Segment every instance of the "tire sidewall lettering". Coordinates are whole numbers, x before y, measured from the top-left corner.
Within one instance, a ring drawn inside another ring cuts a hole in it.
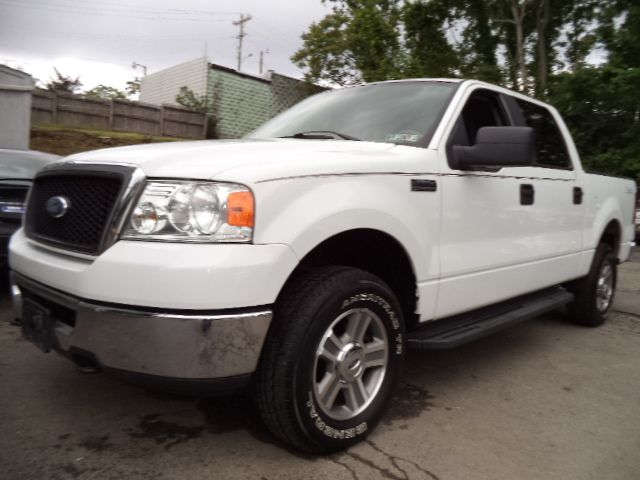
[[[372,302],[380,307],[387,315],[391,321],[392,331],[390,338],[394,344],[394,348],[391,349],[394,354],[398,356],[402,355],[404,351],[404,337],[402,333],[400,321],[394,308],[382,297],[373,293],[363,293],[354,295],[349,298],[344,300],[342,304],[342,309],[346,310],[350,307],[359,302]]]
[[[326,417],[317,406],[309,379],[313,371],[313,355],[309,355],[302,365],[302,371],[307,372],[306,376],[303,380],[303,385],[307,386],[299,395],[297,400],[303,423],[307,425],[307,430],[311,432],[316,431],[314,435],[320,442],[323,437],[327,441],[336,442],[355,443],[356,439],[367,434],[378,421],[374,418],[384,405],[386,397],[390,396],[391,385],[383,388],[385,393],[379,392],[378,397],[370,407],[356,417],[347,421],[339,421]],[[404,333],[403,324],[398,312],[388,300],[376,292],[377,288],[365,288],[358,293],[347,295],[325,310],[324,314],[332,318],[352,308],[368,308],[376,312],[382,318],[389,340],[389,368],[387,375],[397,378],[401,371],[404,352]],[[320,330],[327,327],[328,318],[322,322]],[[310,351],[315,352],[317,345],[308,345]]]

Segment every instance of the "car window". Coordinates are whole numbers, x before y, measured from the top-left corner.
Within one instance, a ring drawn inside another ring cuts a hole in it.
[[[477,137],[478,130],[483,127],[492,126],[503,126],[507,124],[505,114],[501,105],[497,94],[486,90],[476,90],[468,99],[454,128],[451,141],[453,146],[467,146],[474,145]]]
[[[540,166],[553,168],[566,169],[572,169],[571,161],[561,132],[551,113],[548,109],[530,102],[519,99],[514,99],[516,104],[522,115],[524,123],[528,126],[533,128],[535,133],[535,163]]]

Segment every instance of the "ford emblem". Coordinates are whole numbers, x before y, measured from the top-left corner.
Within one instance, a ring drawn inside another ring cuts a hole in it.
[[[45,208],[47,212],[51,217],[56,218],[60,218],[64,216],[70,207],[70,201],[66,197],[62,196],[55,196],[50,198],[46,201]]]

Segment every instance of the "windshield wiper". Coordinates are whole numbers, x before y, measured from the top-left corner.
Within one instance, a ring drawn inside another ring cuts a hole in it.
[[[311,131],[301,132],[288,136],[278,137],[281,138],[312,139],[339,139],[355,141],[361,141],[357,138],[346,134],[332,131],[322,131]]]

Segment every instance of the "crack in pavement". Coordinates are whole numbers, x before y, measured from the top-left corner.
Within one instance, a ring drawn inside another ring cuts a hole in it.
[[[388,453],[383,450],[371,440],[366,440],[366,443],[370,445],[372,448],[388,458],[395,467],[406,475],[406,479],[409,480],[409,476],[406,471],[400,468],[397,463],[400,460],[408,463],[414,466],[414,467],[428,476],[433,480],[440,480],[439,477],[432,472],[423,467],[417,463],[411,460],[401,457],[392,455]]]
[[[364,443],[370,446],[373,450],[377,452],[387,459],[393,467],[400,475],[385,467],[378,465],[373,461],[357,453],[350,451],[343,452],[337,456],[332,456],[330,460],[346,469],[351,475],[354,480],[361,480],[356,470],[341,460],[344,456],[348,457],[360,464],[378,472],[384,478],[390,480],[411,480],[412,477],[408,471],[400,465],[400,461],[411,465],[432,480],[440,480],[440,478],[434,473],[413,461],[399,456],[392,455],[385,451],[371,440],[365,440]]]
[[[347,470],[350,474],[353,479],[354,480],[359,480],[359,478],[356,471],[351,467],[347,464],[343,462],[336,458],[330,457],[329,460],[334,463],[341,466]]]
[[[636,318],[640,319],[640,314],[615,308],[611,310],[613,311],[611,312],[617,313],[621,313],[627,315],[632,316]]]

